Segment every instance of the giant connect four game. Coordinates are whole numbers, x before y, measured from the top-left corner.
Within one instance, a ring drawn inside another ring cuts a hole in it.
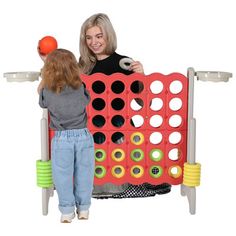
[[[91,101],[88,107],[88,127],[93,135],[95,143],[95,157],[96,161],[95,174],[95,184],[98,185],[106,183],[122,184],[127,182],[133,184],[140,184],[146,182],[153,184],[160,184],[164,182],[174,185],[182,183],[183,179],[183,165],[186,161],[187,137],[187,114],[188,103],[187,99],[188,95],[188,80],[184,75],[177,73],[166,75],[155,73],[146,76],[141,74],[126,75],[118,73],[108,76],[98,73],[90,76],[83,75],[82,78],[91,96]]]

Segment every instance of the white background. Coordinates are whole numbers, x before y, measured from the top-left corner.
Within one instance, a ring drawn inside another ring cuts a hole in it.
[[[32,235],[99,235],[198,235],[213,234],[235,235],[235,215],[236,211],[235,176],[236,157],[235,152],[235,115],[236,83],[234,78],[227,83],[210,83],[195,81],[195,107],[194,113],[197,120],[197,145],[196,149],[197,159],[202,165],[201,185],[197,189],[197,214],[193,216],[189,215],[187,198],[180,196],[179,186],[173,186],[171,193],[153,198],[113,200],[92,200],[91,212],[89,221],[75,221],[71,224],[60,224],[56,194],[50,201],[48,216],[41,216],[41,189],[36,186],[35,161],[40,158],[40,126],[41,110],[38,106],[38,96],[36,92],[38,82],[7,83],[2,74],[6,71],[39,71],[43,64],[37,54],[36,48],[39,39],[46,35],[54,35],[59,43],[59,47],[66,48],[74,52],[79,58],[79,38],[80,26],[86,18],[95,13],[104,12],[110,17],[118,37],[118,53],[129,56],[142,62],[146,73],[159,72],[166,74],[174,72],[186,73],[188,67],[193,67],[197,70],[211,70],[228,71],[236,74],[235,66],[236,40],[235,32],[236,12],[233,0],[197,0],[167,0],[125,1],[121,0],[57,1],[8,0],[0,2],[0,28],[1,32],[0,43],[0,107],[1,111],[0,124],[0,188],[0,235],[13,235],[17,234]]]

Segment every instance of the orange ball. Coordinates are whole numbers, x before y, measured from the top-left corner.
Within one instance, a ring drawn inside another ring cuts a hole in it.
[[[38,50],[41,55],[46,55],[53,51],[53,50],[57,49],[57,41],[54,37],[50,36],[46,36],[44,37],[40,40],[39,41],[38,46]]]

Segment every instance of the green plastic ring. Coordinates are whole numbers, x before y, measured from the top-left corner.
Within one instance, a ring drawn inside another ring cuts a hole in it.
[[[37,175],[37,186],[44,188],[48,188],[53,186],[52,174],[51,161],[52,160],[46,161],[38,160],[36,161]]]
[[[149,170],[149,174],[154,178],[158,178],[162,175],[163,171],[162,167],[160,166],[151,166]],[[158,170],[158,172],[156,173],[153,173],[153,172],[155,168],[155,172]]]
[[[99,178],[103,178],[106,174],[106,170],[104,166],[99,165],[95,167],[95,174],[94,172],[95,177]],[[100,173],[97,172],[98,170],[99,172]]]
[[[160,149],[152,149],[149,154],[149,155],[151,159],[152,160],[156,162],[160,161],[163,157],[164,155],[163,151]],[[158,155],[156,158],[154,155],[156,152]]]
[[[135,149],[131,151],[131,159],[136,162],[137,162],[141,161],[144,157],[144,152],[140,149]],[[139,157],[136,157],[135,155],[136,153],[140,154]]]
[[[95,159],[97,162],[101,162],[105,160],[106,158],[106,152],[102,149],[96,149],[95,152]],[[101,157],[99,156],[98,158],[97,155],[99,153],[101,153]]]

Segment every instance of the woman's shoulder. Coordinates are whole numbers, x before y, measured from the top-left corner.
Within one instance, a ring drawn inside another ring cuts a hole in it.
[[[114,52],[112,55],[113,57],[118,59],[119,60],[123,58],[126,58],[128,56],[117,54],[119,53]]]

